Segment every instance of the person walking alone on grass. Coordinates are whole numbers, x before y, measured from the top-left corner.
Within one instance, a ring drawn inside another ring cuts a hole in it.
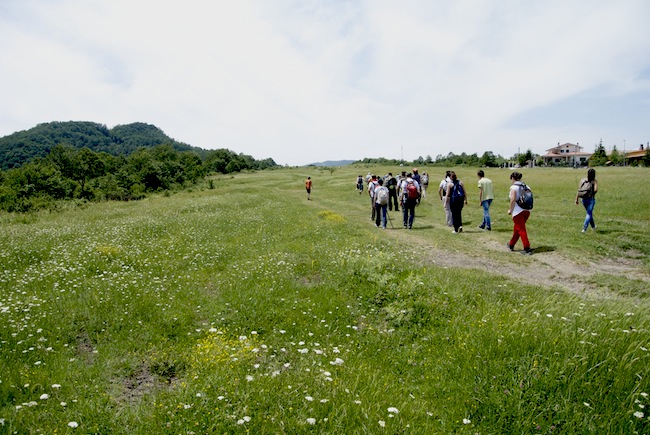
[[[445,174],[445,178],[440,182],[438,193],[443,206],[445,213],[447,227],[452,227],[453,225],[451,210],[447,201],[446,200],[447,187],[449,183],[451,183],[450,175],[450,171],[448,169]]]
[[[512,216],[514,224],[512,237],[508,244],[510,251],[514,251],[514,247],[520,237],[523,244],[524,250],[522,254],[528,255],[532,254],[526,228],[526,223],[530,215],[530,210],[525,210],[517,203],[523,192],[524,183],[521,182],[522,174],[518,172],[513,172],[510,177],[512,183],[509,191],[510,204],[508,214]]]
[[[364,184],[363,177],[360,175],[357,177],[356,188],[359,192],[360,195],[363,191],[363,188]]]
[[[374,190],[374,201],[376,210],[375,215],[375,223],[378,228],[381,220],[381,225],[383,229],[386,229],[387,221],[387,210],[389,199],[389,192],[387,187],[383,186],[383,179],[379,179],[377,182],[377,186]]]
[[[581,232],[585,233],[590,225],[594,232],[597,228],[593,218],[593,212],[595,205],[595,195],[598,190],[598,183],[596,179],[596,169],[590,168],[587,173],[587,177],[581,180],[578,189],[575,200],[575,204],[578,205],[580,197],[582,199],[582,203],[587,212]]]
[[[449,203],[449,207],[452,215],[453,233],[456,234],[462,232],[462,209],[465,203],[467,205],[467,199],[463,182],[458,179],[456,174],[454,171],[450,171],[450,175],[451,183],[447,183],[446,201]]]
[[[312,187],[312,182],[311,177],[308,176],[306,181],[305,182],[305,186],[307,194],[307,199],[310,200],[310,195]]]
[[[491,226],[490,207],[494,197],[492,181],[486,177],[483,170],[479,170],[477,174],[478,175],[479,203],[483,209],[484,215],[482,223],[479,227],[481,229],[485,229],[491,232]]]

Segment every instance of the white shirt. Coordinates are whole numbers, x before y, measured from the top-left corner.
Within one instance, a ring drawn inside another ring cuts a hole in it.
[[[521,190],[522,182],[518,181],[511,185],[510,190],[515,192],[515,203],[511,215],[513,217],[517,215],[526,210],[522,209],[518,204],[517,201],[519,198],[521,194]]]
[[[439,186],[439,189],[442,189],[442,193],[443,199],[443,201],[446,194],[446,192],[447,184],[451,182],[451,181],[450,177],[446,177],[446,178],[442,180]]]

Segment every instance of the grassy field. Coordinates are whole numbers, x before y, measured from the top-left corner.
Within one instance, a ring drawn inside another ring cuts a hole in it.
[[[391,212],[393,228],[383,231],[371,223],[368,197],[353,190],[357,174],[395,172],[401,168],[360,166],[332,169],[294,168],[213,178],[213,185],[135,202],[94,204],[53,213],[0,216],[0,433],[205,434],[219,433],[444,434],[650,433],[650,300],[650,197],[642,193],[650,172],[641,168],[599,168],[600,190],[594,215],[599,231],[580,234],[585,209],[574,204],[575,191],[584,169],[523,169],[537,201],[528,225],[534,256],[507,252],[512,223],[506,212],[509,170],[486,170],[498,195],[492,206],[493,232],[481,232],[475,168],[455,168],[472,196],[464,212],[464,233],[455,235],[444,225],[444,214],[435,191],[443,172],[441,168],[420,168],[433,174],[429,196],[418,206],[413,231],[401,229],[401,216]],[[309,175],[315,181],[311,201],[307,201],[303,181]]]

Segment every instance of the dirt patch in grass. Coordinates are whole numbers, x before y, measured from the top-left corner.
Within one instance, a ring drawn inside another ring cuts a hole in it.
[[[147,395],[161,390],[173,388],[177,382],[176,372],[168,368],[160,373],[161,368],[155,365],[151,367],[143,365],[133,372],[128,376],[121,378],[115,381],[119,386],[119,392],[116,397],[117,402],[131,404],[140,400]]]
[[[522,255],[520,250],[511,253],[506,245],[506,240],[502,243],[489,239],[477,239],[476,243],[481,245],[485,255],[477,256],[462,250],[457,251],[430,246],[424,238],[412,237],[411,233],[404,231],[390,232],[402,241],[408,241],[409,245],[423,253],[422,263],[439,267],[456,267],[480,270],[499,275],[503,275],[526,284],[548,287],[558,287],[575,293],[606,298],[620,297],[620,293],[617,289],[617,279],[612,279],[602,283],[597,277],[605,275],[644,282],[650,286],[650,275],[640,259],[626,257],[616,258],[604,258],[594,261],[572,259],[556,251],[551,247],[533,247],[533,256]]]

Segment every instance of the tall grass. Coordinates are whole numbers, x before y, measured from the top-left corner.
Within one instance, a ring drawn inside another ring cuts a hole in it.
[[[353,167],[333,170],[289,169],[216,178],[210,188],[128,203],[104,203],[58,213],[0,217],[0,433],[358,433],[648,433],[650,315],[647,302],[649,201],[628,187],[647,174],[615,168],[599,171],[600,190],[596,212],[599,232],[580,234],[584,210],[573,203],[579,171],[538,169],[524,172],[537,197],[529,227],[534,248],[545,247],[529,258],[504,252],[512,225],[505,213],[508,171],[487,172],[494,181],[498,196],[493,205],[494,232],[471,231],[483,213],[475,203],[464,211],[466,232],[456,237],[444,226],[442,209],[431,193],[418,208],[414,230],[378,230],[369,220],[369,200],[354,192],[355,177],[369,168]],[[637,268],[636,279],[620,277],[605,269],[586,282],[599,292],[578,294],[507,278],[492,270],[438,266],[434,259],[449,251],[490,258],[497,265],[512,263],[535,266],[549,258],[586,263],[621,262]],[[309,174],[314,181],[313,200],[307,202],[302,181]],[[468,186],[474,185],[475,169],[457,168]],[[432,167],[432,182],[443,174]],[[396,168],[371,168],[382,173]]]

